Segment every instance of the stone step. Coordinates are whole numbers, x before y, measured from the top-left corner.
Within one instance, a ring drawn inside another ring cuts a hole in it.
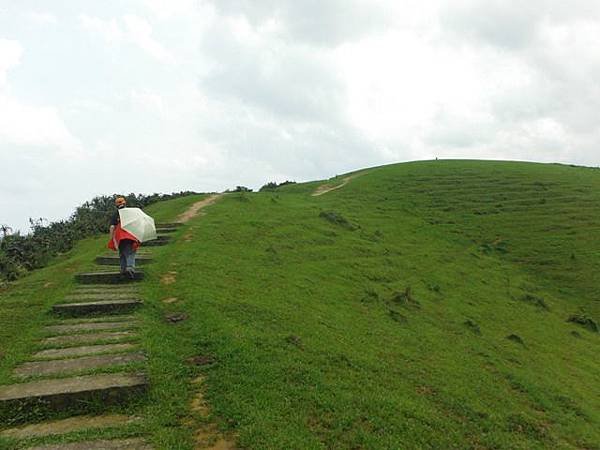
[[[145,391],[148,385],[146,377],[141,374],[130,374],[110,374],[90,375],[56,379],[52,379],[0,386],[0,423],[7,423],[10,419],[17,420],[15,415],[20,414],[19,419],[23,420],[22,412],[31,411],[40,411],[40,409],[48,409],[64,411],[68,407],[85,407],[85,403],[97,401],[107,404],[115,404],[124,403],[133,397]]]
[[[140,421],[139,417],[116,414],[92,416],[77,416],[64,419],[31,424],[19,427],[11,428],[0,432],[0,437],[15,439],[24,439],[39,438],[43,437],[97,429],[104,429],[120,427]]]
[[[46,332],[54,335],[74,333],[81,333],[114,330],[123,330],[135,328],[138,324],[136,321],[110,321],[108,322],[93,322],[73,323],[44,326],[43,330]]]
[[[143,272],[136,271],[133,279],[127,276],[123,276],[119,271],[112,271],[110,272],[102,272],[80,273],[75,275],[76,281],[82,284],[102,284],[106,283],[111,284],[124,284],[143,280],[144,276]]]
[[[144,303],[142,301],[134,299],[114,299],[112,300],[58,304],[54,305],[52,309],[54,313],[63,315],[76,316],[82,316],[100,313],[108,314],[125,313],[132,311]]]
[[[137,348],[136,344],[128,343],[120,343],[118,344],[107,344],[83,346],[72,347],[53,349],[42,350],[37,352],[32,355],[32,359],[59,359],[72,358],[81,356],[102,354],[107,353],[115,353],[131,351]]]
[[[28,362],[21,365],[12,372],[16,377],[23,378],[35,376],[43,376],[81,372],[87,370],[121,366],[132,363],[145,361],[145,356],[141,353],[129,353],[113,355],[91,356],[77,358],[64,360],[57,360],[33,362]]]
[[[138,297],[137,292],[121,293],[117,292],[111,293],[104,293],[98,292],[96,293],[76,293],[70,294],[64,297],[65,302],[71,303],[80,302],[100,301],[107,300],[122,300],[137,299]]]
[[[58,444],[34,447],[28,450],[152,450],[153,448],[144,439],[138,438],[130,438],[132,439],[116,440],[103,440],[64,444]]]
[[[64,298],[66,299],[71,298],[75,299],[79,299],[89,297],[93,298],[104,297],[104,299],[124,297],[133,298],[138,298],[138,289],[128,289],[126,290],[76,290],[68,294]]]
[[[51,346],[73,346],[85,344],[92,344],[102,342],[112,342],[110,343],[131,339],[137,336],[136,332],[128,331],[121,331],[117,332],[92,333],[71,335],[66,335],[51,337],[42,340],[41,344],[46,347]]]
[[[170,223],[156,223],[155,226],[156,229],[163,228],[178,228],[184,225],[180,222],[172,222]]]
[[[104,284],[101,283],[96,285],[76,285],[75,290],[78,291],[95,291],[99,290],[104,291],[125,291],[138,289],[134,286],[130,285],[126,285]]]
[[[145,242],[141,245],[144,247],[149,247],[160,246],[168,244],[171,240],[171,237],[166,235],[158,235],[156,239]]]
[[[51,325],[65,325],[84,324],[89,323],[108,322],[112,322],[127,321],[131,322],[136,320],[136,316],[131,314],[126,315],[120,315],[100,316],[96,316],[88,318],[82,318],[78,317],[74,318],[58,318],[53,321]]]
[[[93,267],[92,271],[95,273],[105,273],[114,272],[117,270],[115,266],[109,265],[97,265]],[[136,271],[141,271],[140,268],[136,267]]]
[[[120,266],[120,258],[117,256],[99,256],[95,258],[95,263],[99,265]],[[153,262],[153,259],[149,257],[140,256],[135,258],[136,265],[145,265]]]
[[[114,284],[111,289],[104,286],[106,285],[78,285],[73,291],[69,294],[71,295],[93,294],[91,295],[99,294],[113,295],[130,294],[138,292],[138,287],[133,284]]]
[[[172,233],[178,231],[178,228],[176,227],[157,227],[156,230],[157,233]]]
[[[142,244],[147,247],[155,247],[164,246],[170,243],[169,241],[161,240],[154,240],[150,241],[145,242],[147,243]]]

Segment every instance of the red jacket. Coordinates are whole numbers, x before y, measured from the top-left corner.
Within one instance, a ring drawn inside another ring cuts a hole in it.
[[[115,226],[114,235],[114,239],[110,239],[108,243],[108,248],[112,250],[116,250],[114,243],[115,239],[117,243],[117,248],[119,245],[121,240],[130,240],[134,241],[133,247],[134,251],[138,249],[140,244],[136,237],[127,231],[121,228],[121,224],[119,223]]]

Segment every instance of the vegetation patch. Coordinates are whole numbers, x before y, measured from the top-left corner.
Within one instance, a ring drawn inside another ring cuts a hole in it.
[[[523,346],[525,346],[525,344],[523,340],[519,335],[515,334],[511,334],[505,337],[511,341],[519,344]]]
[[[420,308],[420,303],[413,296],[411,286],[407,286],[403,292],[396,292],[392,295],[391,300],[392,302],[403,306],[408,307]]]
[[[357,230],[359,226],[351,222],[339,213],[332,211],[322,211],[318,216],[322,218],[333,224],[352,231]]]
[[[588,316],[584,314],[576,314],[570,316],[566,321],[577,324],[581,326],[594,333],[598,333],[599,329],[597,322]]]
[[[548,426],[544,425],[521,413],[516,414],[511,414],[507,419],[507,425],[509,430],[515,432],[527,435],[529,437],[542,441],[549,437]]]
[[[480,251],[488,255],[492,254],[496,252],[501,254],[505,254],[509,252],[508,243],[507,241],[498,238],[490,242],[487,242],[480,245]]]
[[[539,297],[532,294],[526,294],[521,297],[520,296],[520,300],[524,302],[532,305],[538,308],[548,311],[549,309],[548,305],[542,297]]]
[[[481,331],[479,325],[473,321],[469,319],[463,323],[467,329],[468,329],[473,333],[477,335],[481,335]]]
[[[296,184],[296,182],[294,181],[285,181],[281,183],[271,182],[269,182],[262,186],[259,190],[259,192],[271,192],[276,190],[279,188],[284,186]]]

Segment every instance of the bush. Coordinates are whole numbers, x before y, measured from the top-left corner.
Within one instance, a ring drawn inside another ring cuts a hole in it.
[[[11,228],[6,225],[0,225],[0,280],[12,281],[29,271],[45,266],[53,256],[69,251],[78,240],[107,231],[110,218],[114,210],[114,201],[117,195],[108,196],[98,196],[78,207],[69,219],[61,221],[48,223],[42,218],[34,220],[30,218],[31,230],[29,234],[23,235],[19,232],[13,233]],[[125,197],[129,206],[136,207],[144,207],[156,202],[195,194],[194,192],[186,191],[180,193],[143,195],[130,194]]]
[[[263,192],[274,191],[278,188],[284,186],[292,184],[296,184],[296,182],[294,181],[287,181],[287,180],[281,183],[271,182],[270,182],[262,186],[259,190],[259,192]]]
[[[227,190],[226,192],[230,193],[233,192],[250,192],[254,191],[250,188],[243,186],[236,186],[236,188],[232,190]]]

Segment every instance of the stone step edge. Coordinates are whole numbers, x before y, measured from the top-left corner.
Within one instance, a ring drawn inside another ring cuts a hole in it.
[[[73,346],[69,347],[41,350],[33,354],[29,357],[29,361],[34,362],[57,360],[63,360],[85,356],[125,353],[139,349],[139,344],[127,342],[125,343],[119,343]]]
[[[131,438],[130,439],[112,440],[103,440],[79,442],[67,444],[51,445],[32,447],[27,450],[153,450],[153,447],[148,444],[143,438]]]
[[[0,431],[0,437],[15,439],[27,439],[61,435],[89,430],[115,428],[128,425],[140,421],[141,417],[119,414],[109,414],[96,416],[84,415],[76,416],[58,420],[29,424]]]
[[[92,333],[68,334],[49,337],[39,341],[40,350],[63,348],[85,345],[97,345],[115,343],[122,343],[136,341],[139,339],[138,333],[132,330],[120,330],[116,331],[103,331]]]
[[[105,400],[117,400],[116,396],[120,390],[132,390],[132,392],[146,389],[148,385],[146,374],[132,373],[124,373],[120,374],[109,374],[77,376],[68,378],[52,379],[0,386],[0,405],[20,404],[30,402],[36,402],[43,401],[58,407],[68,399],[79,400],[96,395],[111,397]]]
[[[70,359],[60,360],[51,360],[27,362],[22,364],[13,370],[13,375],[18,378],[22,379],[31,377],[42,376],[65,375],[98,369],[119,368],[128,364],[140,362],[145,362],[147,359],[143,353],[138,351],[118,354],[112,354],[85,356]]]
[[[135,309],[143,305],[143,301],[139,299],[131,298],[129,299],[116,299],[92,301],[61,303],[56,304],[52,306],[52,312],[61,315],[77,315],[84,316],[93,313],[107,313],[112,312],[116,313],[131,312]]]

